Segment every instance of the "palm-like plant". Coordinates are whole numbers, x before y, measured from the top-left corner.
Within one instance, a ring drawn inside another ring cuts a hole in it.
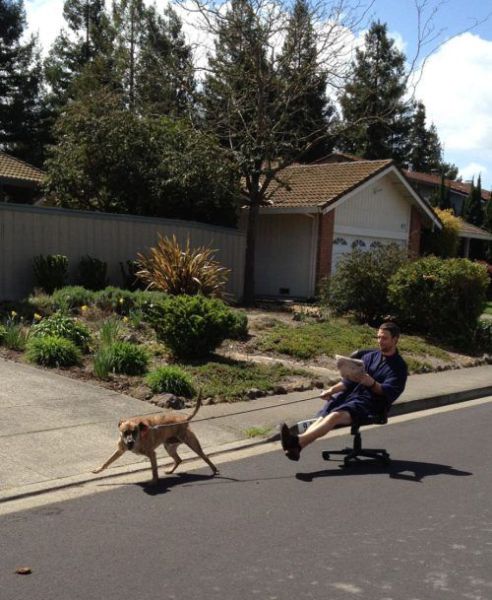
[[[192,249],[188,237],[185,247],[181,247],[174,235],[170,238],[163,238],[160,234],[157,246],[151,248],[149,257],[139,253],[137,257],[138,270],[135,275],[146,284],[148,289],[160,290],[173,295],[192,295],[201,294],[208,297],[212,296],[217,297],[221,296],[229,274],[229,270],[213,259],[215,250],[203,247]]]

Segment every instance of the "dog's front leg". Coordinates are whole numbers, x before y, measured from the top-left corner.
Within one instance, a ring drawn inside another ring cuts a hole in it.
[[[118,448],[108,459],[102,466],[92,471],[92,473],[96,474],[99,473],[105,469],[111,464],[119,458],[125,452],[125,448],[120,446]]]
[[[149,451],[147,455],[151,462],[152,476],[152,483],[157,483],[158,481],[158,472],[156,455],[155,451],[151,450],[153,451]]]

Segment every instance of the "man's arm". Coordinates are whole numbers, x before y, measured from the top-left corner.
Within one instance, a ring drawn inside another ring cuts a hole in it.
[[[365,386],[371,390],[374,394],[379,395],[385,395],[385,393],[380,383],[379,383],[370,375],[366,373],[360,380],[359,383]]]
[[[330,397],[337,393],[345,391],[347,389],[343,381],[341,381],[320,393],[320,397],[325,399]]]

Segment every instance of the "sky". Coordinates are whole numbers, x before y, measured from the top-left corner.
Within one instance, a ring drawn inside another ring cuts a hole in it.
[[[429,124],[434,122],[443,145],[445,161],[458,165],[460,176],[466,181],[481,175],[483,188],[492,189],[492,0],[371,0],[360,0],[362,4],[371,5],[367,17],[387,23],[389,32],[397,45],[406,55],[410,65],[416,57],[414,96],[425,104]],[[45,53],[64,24],[62,13],[64,0],[25,0],[29,32],[37,33]],[[418,15],[415,3],[425,4],[425,8],[421,14],[421,25],[432,16],[433,29],[427,44],[417,54],[418,28]],[[164,6],[167,0],[154,0],[157,6]],[[421,72],[417,67],[422,65],[423,60],[424,64]]]

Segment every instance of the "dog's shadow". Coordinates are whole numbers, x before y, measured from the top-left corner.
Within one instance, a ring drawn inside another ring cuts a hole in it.
[[[232,480],[232,478],[212,474],[208,475],[182,473],[174,475],[169,475],[166,477],[160,478],[157,483],[147,482],[141,482],[136,485],[141,487],[145,493],[151,496],[155,496],[164,494],[172,490],[173,487],[199,483],[209,482],[213,480]]]
[[[373,460],[363,460],[353,462],[347,467],[344,466],[342,461],[329,461],[338,465],[336,469],[326,469],[313,472],[296,474],[296,479],[305,482],[312,482],[314,479],[323,477],[346,476],[376,474],[387,473],[390,478],[416,482],[420,482],[426,477],[440,475],[463,476],[468,476],[473,475],[473,473],[456,469],[450,466],[436,463],[401,460],[392,460],[388,465],[384,465]]]

